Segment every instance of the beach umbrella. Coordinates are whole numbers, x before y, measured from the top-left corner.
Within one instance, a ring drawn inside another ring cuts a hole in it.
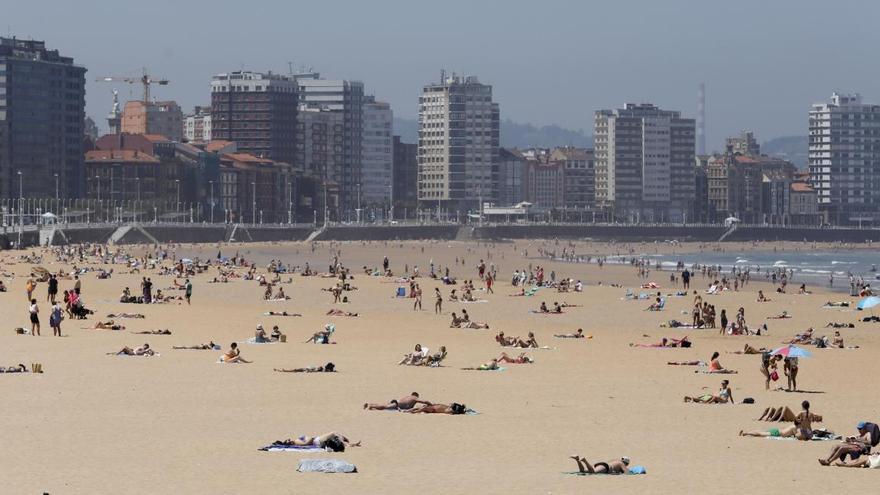
[[[811,354],[803,348],[793,345],[788,345],[775,350],[770,354],[775,355],[780,355],[785,357],[798,358],[807,358],[811,357]]]
[[[869,309],[880,304],[880,297],[874,296],[869,296],[859,301],[857,305],[857,309],[862,310]]]

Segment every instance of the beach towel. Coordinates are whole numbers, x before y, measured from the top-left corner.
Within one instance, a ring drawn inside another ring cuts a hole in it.
[[[349,463],[341,460],[333,459],[304,459],[299,461],[297,471],[302,472],[340,473],[356,473],[357,469],[355,465]]]
[[[116,356],[121,357],[160,357],[160,353],[155,353],[152,355],[136,355],[120,354],[116,354]]]
[[[299,452],[310,453],[325,452],[324,448],[312,445],[308,446],[280,445],[273,444],[258,449],[258,451],[271,452]]]
[[[839,435],[833,435],[825,437],[813,436],[810,441],[839,441],[843,438]],[[785,440],[798,441],[798,439],[794,437],[774,437],[764,437],[773,440]]]
[[[647,474],[646,468],[642,466],[634,466],[629,468],[627,472],[621,475],[632,475]],[[612,474],[603,472],[599,473],[592,473],[576,471],[569,472],[563,472],[563,474],[570,475],[582,476],[603,475],[609,475],[613,476],[621,474]]]
[[[459,301],[459,302],[463,304],[485,303],[488,303],[488,300],[477,299],[479,300],[469,301],[463,301],[465,300]]]

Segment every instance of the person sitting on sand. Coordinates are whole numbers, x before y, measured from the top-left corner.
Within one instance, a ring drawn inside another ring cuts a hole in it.
[[[437,404],[425,405],[421,407],[409,409],[403,412],[412,413],[441,414],[458,415],[465,414],[467,411],[467,407],[462,404],[454,403],[450,405],[444,404]]]
[[[173,346],[172,349],[185,350],[220,350],[222,346],[215,344],[212,340],[208,343],[204,343],[199,345],[191,346]]]
[[[736,374],[736,371],[727,369],[723,367],[718,359],[719,358],[719,354],[716,350],[712,355],[710,359],[708,368],[707,373],[720,374]]]
[[[429,353],[429,349],[426,347],[422,348],[421,344],[416,344],[412,353],[406,354],[402,360],[397,365],[414,365],[421,361],[427,357]]]
[[[243,363],[247,364],[251,363],[240,356],[240,350],[237,343],[233,342],[230,346],[230,349],[221,357],[221,361],[225,363]]]
[[[290,369],[278,368],[274,368],[274,371],[279,372],[292,373],[304,373],[327,372],[335,372],[335,366],[333,362],[329,362],[322,366],[317,366],[298,368]]]
[[[802,283],[799,289],[799,291],[798,293],[802,295],[808,294],[812,294],[812,292],[808,290],[807,291],[806,285]]]
[[[417,405],[431,405],[432,403],[427,401],[421,400],[419,395],[417,392],[413,392],[409,395],[397,400],[392,400],[385,404],[367,403],[364,404],[364,409],[369,410],[407,410],[411,409]]]
[[[831,347],[840,348],[844,348],[844,340],[839,331],[835,331],[834,336],[831,342]]]
[[[258,324],[255,331],[254,342],[257,343],[267,343],[272,341],[267,335],[262,324]]]
[[[862,421],[857,424],[858,435],[848,437],[841,443],[833,447],[829,456],[825,459],[818,459],[819,463],[825,466],[829,465],[836,460],[845,461],[847,456],[850,456],[853,461],[870,452],[871,448],[876,447],[880,441],[880,426],[874,423]]]
[[[480,322],[476,322],[470,321],[465,310],[462,314],[466,317],[457,317],[455,313],[452,313],[452,320],[450,324],[450,328],[475,329],[488,329],[490,328],[488,323]]]
[[[293,439],[289,439],[273,442],[272,446],[282,447],[286,446],[301,447],[315,447],[322,448],[336,452],[344,452],[346,444],[350,447],[356,447],[361,446],[361,442],[352,442],[346,437],[340,434],[333,432],[314,437],[306,436],[301,436]]]
[[[498,363],[523,364],[530,364],[535,363],[533,359],[525,355],[525,353],[520,353],[517,357],[513,358],[509,356],[504,352],[502,352],[500,357],[495,360]]]
[[[515,344],[518,339],[515,337],[509,337],[505,336],[504,332],[502,331],[495,336],[495,340],[503,347],[511,347]]]
[[[561,334],[554,334],[555,339],[556,338],[569,338],[580,339],[585,338],[582,328],[578,328],[576,332],[577,333]]]
[[[552,313],[558,314],[562,314],[563,313],[562,308],[559,304],[558,302],[554,302],[554,307],[552,311]]]
[[[813,339],[813,335],[814,329],[810,326],[805,332],[800,334],[796,334],[794,338],[789,341],[788,344],[796,344],[807,345],[812,343]]]
[[[296,317],[301,317],[302,315],[303,314],[297,313],[289,313],[286,311],[276,312],[278,311],[269,311],[264,313],[264,315],[269,316],[273,316]]]
[[[91,329],[101,329],[120,330],[124,330],[126,326],[116,324],[114,320],[109,320],[107,321],[99,321],[95,322],[95,323]],[[83,328],[88,328],[87,326]]]
[[[338,309],[330,309],[326,314],[327,316],[348,317],[357,317],[358,313],[355,312],[345,311]]]
[[[546,302],[542,301],[538,310],[539,313],[549,313],[549,310],[546,304]]]
[[[278,290],[273,297],[273,299],[278,300],[282,300],[287,299],[287,297],[284,293],[283,288],[279,286]]]
[[[425,359],[420,362],[416,363],[416,365],[421,365],[435,367],[439,366],[442,361],[447,357],[447,351],[445,346],[441,346],[438,352],[432,355],[427,356]]]
[[[460,368],[463,370],[473,370],[484,371],[499,370],[498,359],[493,359],[477,367],[472,367]]]
[[[160,335],[172,335],[171,331],[167,329],[159,329],[155,330],[150,330],[135,332],[131,332],[135,334]]]
[[[155,352],[151,349],[148,343],[145,343],[144,345],[133,349],[128,347],[123,347],[120,351],[106,354],[110,355],[118,355],[141,356],[154,356]]]
[[[704,404],[720,404],[727,403],[734,404],[734,400],[731,389],[729,387],[729,380],[722,380],[719,392],[715,395],[708,394],[693,397],[687,396],[684,397],[684,402],[688,403],[688,402]]]
[[[836,467],[861,468],[880,469],[880,452],[875,452],[863,458],[847,462],[843,462],[839,461],[833,464]]]
[[[579,473],[596,474],[623,474],[627,472],[630,461],[628,457],[624,456],[619,459],[607,461],[608,462],[597,462],[591,465],[585,458],[575,455],[570,457],[577,462]]]
[[[325,344],[331,344],[330,337],[335,331],[335,325],[329,323],[324,326],[323,330],[317,332],[309,339],[304,343]]]
[[[762,290],[759,290],[758,293],[757,302],[771,302],[771,299],[767,298],[764,294]]]
[[[533,332],[529,332],[527,339],[522,339],[516,336],[514,339],[513,347],[528,348],[538,348],[539,346],[536,340],[535,336]]]

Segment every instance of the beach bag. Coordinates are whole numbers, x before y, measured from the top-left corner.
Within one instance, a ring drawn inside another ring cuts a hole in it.
[[[775,369],[770,375],[771,380],[776,381],[779,379],[779,376],[777,371]]]

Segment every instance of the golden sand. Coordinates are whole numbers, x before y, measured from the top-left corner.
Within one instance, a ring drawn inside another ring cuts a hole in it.
[[[0,375],[0,389],[4,398],[0,480],[1,493],[320,493],[750,493],[875,493],[878,485],[875,472],[820,467],[816,459],[827,454],[834,442],[800,442],[738,437],[738,430],[779,426],[754,421],[766,406],[787,405],[796,412],[805,398],[826,421],[820,425],[848,436],[859,420],[880,420],[872,371],[878,355],[878,323],[842,330],[847,344],[862,346],[855,350],[810,349],[815,357],[801,360],[799,388],[817,393],[765,392],[759,356],[725,354],[745,345],[775,347],[811,325],[819,335],[834,333],[822,328],[829,321],[856,322],[860,312],[820,309],[823,302],[851,298],[818,290],[814,295],[772,294],[773,303],[755,303],[757,288],[772,292],[770,285],[754,282],[740,291],[703,297],[732,316],[743,305],[750,325],[768,322],[770,334],[759,337],[721,336],[717,330],[672,330],[658,327],[663,320],[685,319],[693,297],[669,298],[664,312],[646,312],[649,301],[622,301],[625,289],[595,285],[600,281],[634,287],[638,282],[633,267],[558,263],[521,257],[526,244],[411,243],[322,245],[313,252],[304,244],[223,246],[223,255],[261,253],[261,262],[273,257],[325,271],[336,248],[355,276],[349,304],[332,304],[331,279],[294,275],[287,302],[263,302],[263,288],[253,281],[207,284],[216,271],[194,277],[193,304],[132,305],[116,303],[124,286],[137,293],[141,276],[151,276],[156,288],[170,294],[171,277],[146,272],[97,280],[93,272],[83,276],[83,298],[96,315],[85,321],[65,319],[62,338],[51,337],[45,283],[36,288],[43,322],[42,337],[15,335],[13,327],[29,327],[24,287],[31,265],[10,263],[19,253],[7,253],[1,269],[17,273],[1,296],[0,365],[43,363],[44,374]],[[497,264],[500,277],[486,304],[444,303],[442,316],[433,314],[434,286],[448,296],[450,287],[423,277],[424,311],[412,311],[412,300],[393,298],[398,283],[361,275],[361,266],[379,266],[387,254],[396,273],[417,264],[426,275],[430,259],[444,268],[463,256],[465,263],[451,269],[459,279],[475,278],[478,259]],[[510,274],[530,263],[585,282],[585,292],[561,294],[546,288],[533,297],[511,297]],[[172,350],[170,346],[247,340],[258,323],[280,326],[290,339],[284,344],[240,346],[249,365],[218,365],[219,351]],[[333,431],[364,442],[362,447],[335,454],[266,453],[256,450],[274,440]],[[492,338],[498,330],[517,337],[534,330],[539,343],[555,349],[526,351],[536,362],[530,365],[507,365],[502,372],[468,372],[458,368],[482,364],[503,351]],[[402,397],[415,390],[428,401],[465,403],[482,414],[473,416],[418,415],[362,410],[362,404]],[[597,462],[626,455],[649,471],[646,476],[580,477],[561,474],[575,469],[573,453]],[[358,475],[303,474],[295,471],[299,458],[340,458],[358,465]],[[682,396],[716,392],[722,378],[729,378],[736,398],[754,397],[755,405],[695,405],[682,403]],[[395,363],[417,343],[450,351],[443,368],[399,366]],[[694,373],[694,367],[666,366],[668,360],[706,360],[717,349],[724,365],[740,373],[724,377]],[[145,320],[123,319],[126,331],[83,330],[108,312],[144,312]],[[695,343],[691,349],[633,349],[627,344],[687,335]],[[449,329],[450,312],[466,308],[473,320],[489,322],[491,330]],[[318,365],[334,361],[338,374],[276,374],[272,368]],[[162,355],[154,358],[117,357],[104,354],[147,342]],[[530,314],[543,300],[584,305],[553,317]],[[335,346],[301,343],[327,322],[336,324]],[[581,326],[592,340],[555,340],[551,334],[572,332]],[[217,246],[189,247],[179,250],[213,259]],[[330,318],[324,314],[333,307],[360,313],[358,318]],[[134,335],[131,331],[171,328],[172,336]],[[263,316],[269,310],[304,313],[301,319]],[[650,277],[669,292],[668,272]],[[703,291],[710,281],[697,275],[691,287]],[[43,266],[54,272],[62,267],[47,254]],[[764,320],[784,310],[794,316],[786,320]],[[71,281],[61,281],[60,290],[72,288]],[[620,247],[591,247],[612,252]]]

